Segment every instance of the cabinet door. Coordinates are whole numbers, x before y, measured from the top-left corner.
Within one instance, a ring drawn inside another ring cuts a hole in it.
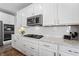
[[[59,20],[60,24],[68,25],[72,25],[79,24],[79,4],[77,3],[72,4],[74,3],[62,3],[64,4],[59,4],[58,11]]]
[[[31,40],[30,38],[23,38],[24,40],[23,39],[24,44],[24,48],[26,56],[27,55],[34,56],[38,56],[38,41],[35,41],[35,39]],[[29,40],[30,40],[30,41],[29,42]],[[33,42],[32,43],[32,41],[33,41]]]
[[[38,56],[38,47],[35,48],[35,46],[38,46],[33,44],[31,46],[29,41],[29,43],[28,44],[24,44],[24,50],[26,55],[31,56]]]
[[[8,14],[4,13],[2,15],[3,23],[5,24],[9,24],[10,22],[9,23],[10,18]]]
[[[4,20],[2,18],[2,14],[4,13],[0,12],[0,21]]]
[[[43,26],[47,26],[56,25],[57,19],[57,4],[53,3],[44,3],[43,5],[42,3],[43,13]]]
[[[34,13],[33,10],[34,9],[32,4],[30,5],[29,6],[25,8],[24,13],[26,9],[27,17],[29,17],[33,16]]]
[[[23,53],[24,55],[25,51],[24,48],[25,50],[22,39],[18,39],[14,34],[12,37],[12,47],[16,49],[22,53]]]
[[[34,3],[33,6],[33,11],[34,15],[38,15],[43,13],[42,3]]]
[[[14,25],[15,20],[15,16],[9,15],[10,19],[9,20],[9,24],[13,24]]]

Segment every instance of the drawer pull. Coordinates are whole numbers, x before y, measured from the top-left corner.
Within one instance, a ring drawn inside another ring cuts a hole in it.
[[[61,54],[58,55],[61,56]]]
[[[77,53],[79,52],[75,52],[73,53]]]
[[[46,47],[51,47],[48,45],[43,45]]]
[[[34,49],[32,46],[31,49]]]
[[[71,52],[73,51],[69,50],[67,51]]]
[[[24,46],[26,46],[25,44]]]
[[[75,52],[70,50],[68,50],[69,52],[78,53],[79,53],[79,52]]]

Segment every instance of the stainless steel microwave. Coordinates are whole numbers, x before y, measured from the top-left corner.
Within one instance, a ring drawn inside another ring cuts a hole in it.
[[[43,20],[43,15],[34,15],[36,16],[27,17],[27,26],[42,26]]]

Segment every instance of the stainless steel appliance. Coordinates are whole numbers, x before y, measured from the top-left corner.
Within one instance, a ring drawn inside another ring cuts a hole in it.
[[[68,35],[64,35],[64,39],[73,40],[78,40],[78,33],[76,32],[70,32],[70,34]]]
[[[3,46],[3,23],[4,22],[0,21],[0,46]]]
[[[78,30],[79,26],[74,26],[76,25],[72,26],[67,26],[67,31],[65,35],[64,34],[64,39],[73,40],[79,40],[79,31]]]
[[[24,37],[34,38],[36,39],[40,39],[44,36],[43,35],[31,34],[26,34],[28,35],[24,35]]]
[[[4,41],[11,40],[11,34],[14,34],[14,25],[8,24],[4,24]]]
[[[4,24],[4,33],[9,34],[14,34],[14,25],[8,24]]]
[[[28,17],[27,20],[27,25],[30,26],[38,26],[36,25],[41,26],[42,26],[43,20],[43,15],[36,15],[34,16]]]

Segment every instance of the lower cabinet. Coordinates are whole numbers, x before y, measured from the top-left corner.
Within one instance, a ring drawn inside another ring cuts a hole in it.
[[[49,43],[45,42],[41,42],[40,40],[39,45],[39,56],[56,56],[57,54],[57,46],[58,45]]]
[[[38,56],[38,45],[36,43],[36,45],[29,42],[28,42],[23,45],[24,47],[24,52],[25,50],[24,54],[30,56]]]
[[[57,44],[51,43],[53,44],[46,42],[44,42],[39,40],[27,38],[23,38],[18,36],[20,38],[17,38],[17,37],[13,35],[12,38],[12,47],[18,50],[24,54],[30,56],[79,56],[79,48],[76,47],[76,49],[74,46],[70,45],[71,46],[67,45],[63,45]]]
[[[60,45],[59,48],[59,54],[57,55],[62,56],[79,56],[79,49],[74,47],[75,46],[64,45]]]
[[[30,56],[56,56],[56,50],[54,50],[58,48],[57,47],[54,43],[54,46],[53,44],[49,44],[45,42],[40,42],[39,40],[35,40],[33,43],[33,41],[31,43],[31,39],[25,39],[26,38],[20,39],[22,38],[17,39],[16,36],[13,36],[12,44],[13,48],[17,49],[18,50],[24,54]],[[33,40],[35,39],[32,39],[32,41]],[[34,43],[37,42],[39,43]],[[48,44],[48,45],[47,46],[47,44]]]

